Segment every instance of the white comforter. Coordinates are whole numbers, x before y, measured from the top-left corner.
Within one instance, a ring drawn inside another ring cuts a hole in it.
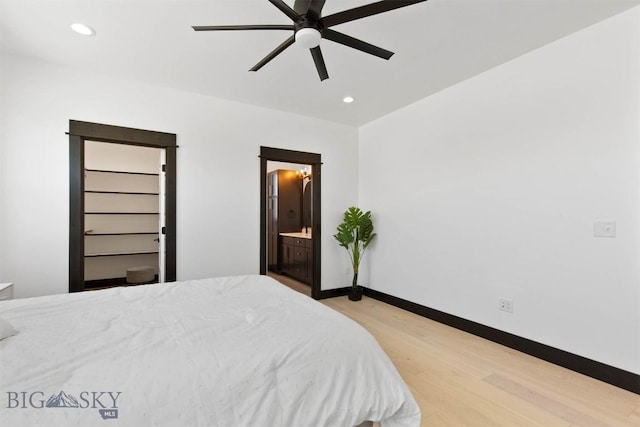
[[[0,316],[10,322],[19,333],[0,342],[0,421],[3,426],[230,426],[350,427],[367,420],[380,421],[383,427],[414,427],[420,425],[420,410],[396,369],[371,335],[350,319],[263,276],[239,276],[105,290],[0,302]]]

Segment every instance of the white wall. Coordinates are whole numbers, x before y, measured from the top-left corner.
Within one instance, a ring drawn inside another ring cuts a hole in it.
[[[640,165],[640,8],[635,8],[514,60],[360,128],[359,197],[362,208],[372,210],[379,235],[366,260],[371,288],[640,374],[640,279],[639,275]],[[593,223],[600,220],[617,221],[617,238],[594,238]],[[513,315],[497,310],[500,296],[514,300]]]
[[[178,280],[221,275],[259,273],[259,146],[266,146],[320,153],[323,163],[322,214],[324,231],[322,238],[322,289],[329,289],[346,285],[348,279],[340,265],[340,252],[331,236],[345,207],[357,200],[357,129],[346,126],[204,96],[94,75],[10,55],[2,55],[3,71],[0,87],[2,98],[1,182],[0,227],[0,281],[14,281],[16,297],[63,293],[68,291],[68,140],[66,133],[70,119],[175,133],[179,147],[177,156]]]

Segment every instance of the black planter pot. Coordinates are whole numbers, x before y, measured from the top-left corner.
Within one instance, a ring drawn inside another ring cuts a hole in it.
[[[359,301],[362,299],[363,291],[362,287],[358,286],[354,287],[352,287],[348,296],[349,300],[354,301]]]

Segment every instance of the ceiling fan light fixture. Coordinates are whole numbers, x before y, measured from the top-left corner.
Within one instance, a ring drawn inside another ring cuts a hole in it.
[[[296,45],[306,49],[310,49],[318,46],[320,42],[321,38],[321,33],[317,29],[311,28],[303,28],[296,31],[295,35],[295,39]]]
[[[354,98],[351,96],[347,96],[343,98],[343,102],[346,103],[350,103],[354,102]]]

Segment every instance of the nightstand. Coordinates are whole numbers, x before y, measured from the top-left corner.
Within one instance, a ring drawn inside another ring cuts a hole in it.
[[[13,299],[13,283],[0,283],[0,301],[5,300],[9,300]]]

